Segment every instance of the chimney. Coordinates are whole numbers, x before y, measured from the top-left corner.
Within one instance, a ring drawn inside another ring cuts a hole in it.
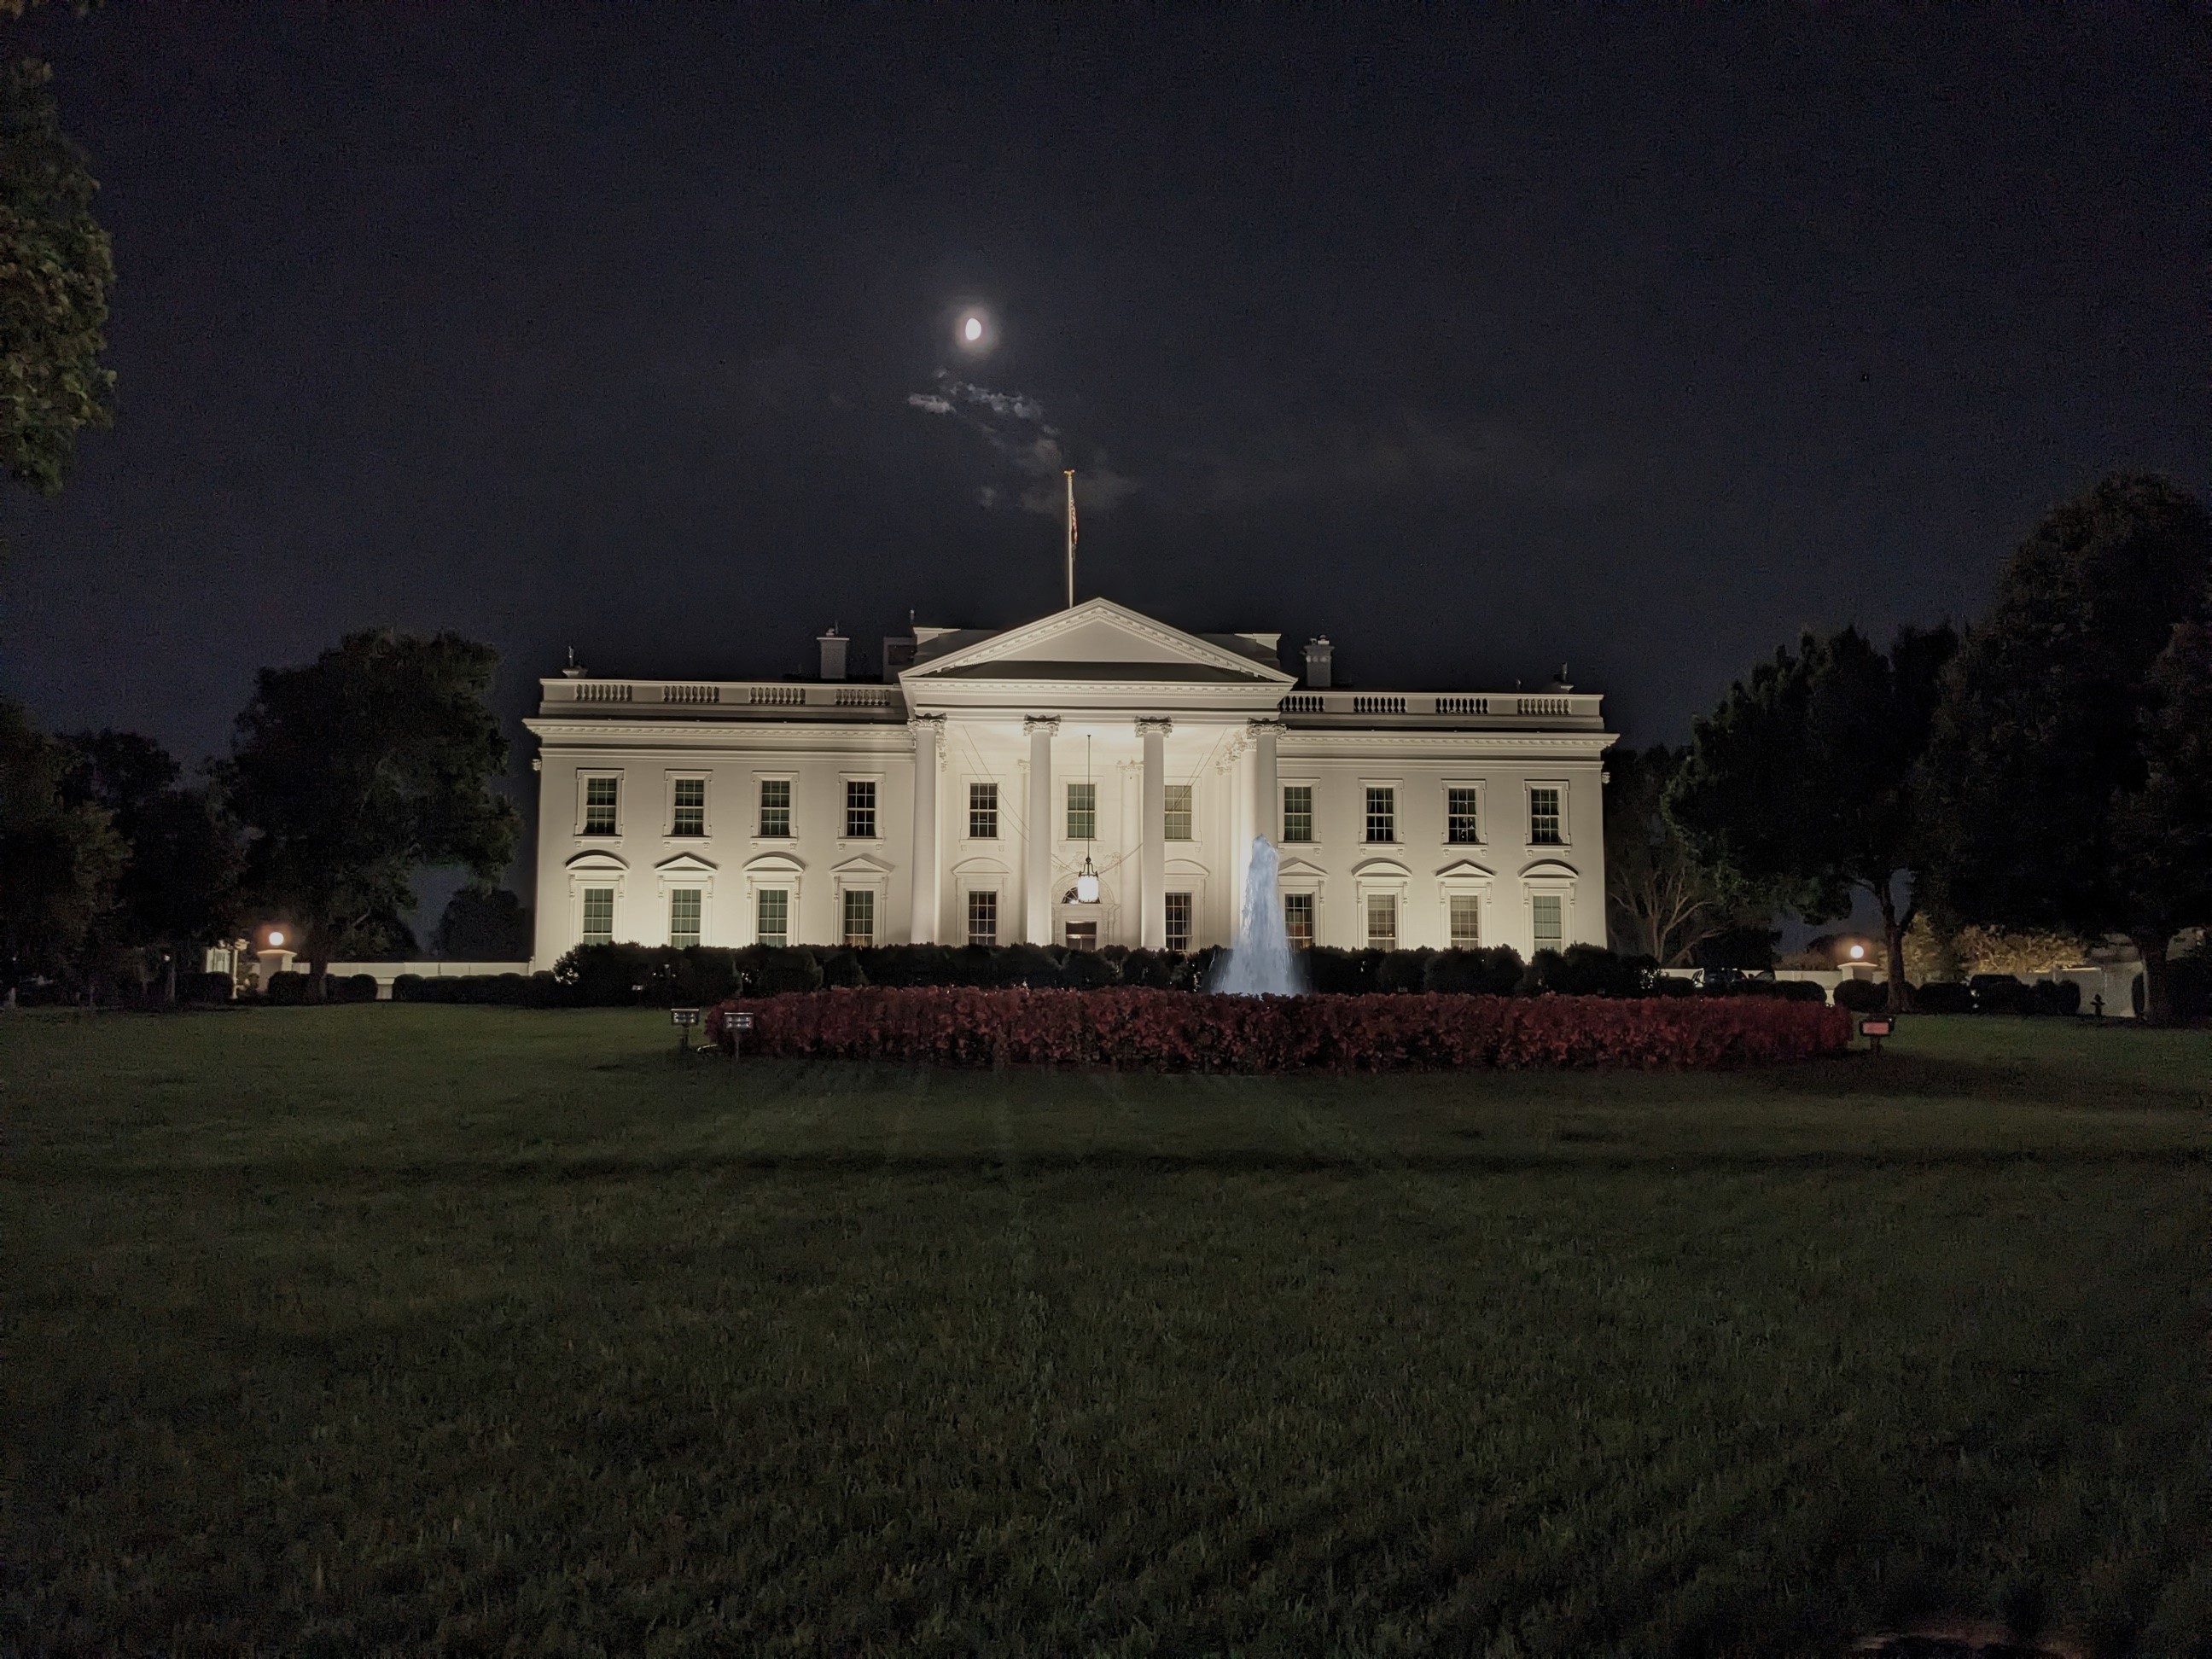
[[[913,635],[884,635],[883,641],[883,678],[887,683],[896,679],[900,670],[914,666],[917,643]]]
[[[1304,685],[1310,689],[1328,689],[1332,682],[1332,645],[1326,635],[1311,639],[1304,647],[1305,673]]]
[[[820,652],[820,678],[824,681],[842,681],[847,678],[847,651],[849,641],[840,635],[834,624],[830,631],[817,637]]]

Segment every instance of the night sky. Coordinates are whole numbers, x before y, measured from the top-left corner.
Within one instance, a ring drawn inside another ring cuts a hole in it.
[[[459,629],[502,651],[501,707],[519,717],[570,644],[595,672],[736,676],[799,670],[834,620],[873,666],[879,635],[905,622],[1001,626],[1060,603],[1060,457],[1084,471],[1081,586],[1190,628],[1328,632],[1355,683],[1493,687],[1570,668],[1634,740],[1680,739],[1735,675],[1801,629],[1972,615],[2011,547],[2054,501],[2120,465],[2207,481],[2207,27],[2170,12],[1859,17],[1771,9],[1691,16],[1523,9],[1486,23],[1330,11],[1320,20],[675,6],[222,9],[119,1],[13,32],[52,53],[67,125],[91,155],[121,275],[112,332],[118,423],[87,439],[64,498],[6,500],[0,683],[46,726],[140,728],[193,758],[222,749],[257,665],[301,661],[359,626]],[[955,308],[972,301],[994,317],[997,349],[974,361],[952,348]]]

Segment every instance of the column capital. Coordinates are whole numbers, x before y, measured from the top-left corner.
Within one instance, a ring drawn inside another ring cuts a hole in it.
[[[1023,728],[1025,734],[1032,735],[1042,730],[1048,734],[1056,734],[1060,724],[1060,717],[1056,715],[1028,715],[1024,718]]]
[[[1247,732],[1255,739],[1263,737],[1279,737],[1287,732],[1287,723],[1279,718],[1264,717],[1247,720]]]
[[[927,734],[941,734],[947,718],[944,714],[921,714],[909,715],[908,721],[908,729],[918,737]]]
[[[1173,725],[1171,719],[1164,717],[1138,717],[1134,722],[1136,732],[1140,736],[1157,735],[1164,738],[1172,733]]]

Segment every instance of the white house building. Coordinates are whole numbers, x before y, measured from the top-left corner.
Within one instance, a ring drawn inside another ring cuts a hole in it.
[[[1293,940],[1350,948],[1509,945],[1522,952],[1605,939],[1601,754],[1610,743],[1596,696],[1559,685],[1534,692],[1394,691],[1331,686],[1328,641],[1310,644],[1303,678],[1282,669],[1274,634],[1193,635],[1102,599],[1003,631],[921,628],[886,644],[883,682],[847,680],[844,639],[823,638],[821,679],[691,682],[592,678],[575,667],[544,681],[537,718],[540,794],[534,967],[545,968],[580,941],[720,945],[1051,943],[1190,950],[1233,939],[1253,836],[1268,836],[1280,848],[1280,899]]]

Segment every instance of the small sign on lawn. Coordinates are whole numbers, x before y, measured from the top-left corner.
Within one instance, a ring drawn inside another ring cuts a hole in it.
[[[672,1024],[680,1027],[690,1027],[700,1024],[701,1012],[697,1007],[675,1007],[671,1010]]]
[[[730,1029],[737,1030],[751,1030],[754,1024],[754,1015],[749,1012],[738,1011],[731,1013],[726,1018],[726,1024]]]
[[[1894,1028],[1894,1018],[1887,1015],[1864,1017],[1860,1023],[1860,1032],[1869,1042],[1872,1053],[1878,1057],[1881,1052],[1882,1039],[1892,1035]]]

